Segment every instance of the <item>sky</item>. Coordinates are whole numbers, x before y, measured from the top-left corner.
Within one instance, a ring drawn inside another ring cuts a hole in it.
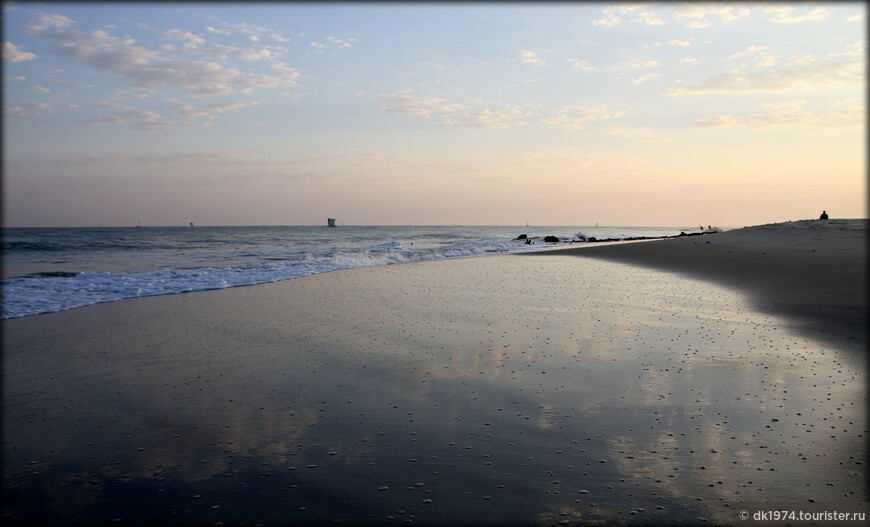
[[[330,216],[347,225],[494,225],[741,226],[818,217],[824,208],[832,218],[867,218],[867,8],[865,3],[549,3],[147,3],[3,2],[3,131],[2,220],[4,226],[238,225],[319,225]]]

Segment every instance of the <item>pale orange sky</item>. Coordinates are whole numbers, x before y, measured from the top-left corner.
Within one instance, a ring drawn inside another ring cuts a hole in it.
[[[786,4],[370,4],[99,4],[4,4],[4,112],[3,221],[5,226],[168,225],[322,224],[327,215],[349,224],[630,225],[707,225],[737,226],[816,217],[825,209],[834,217],[866,217],[866,6],[860,3]]]

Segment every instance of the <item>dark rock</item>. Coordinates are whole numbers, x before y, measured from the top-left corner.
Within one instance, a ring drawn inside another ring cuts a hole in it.
[[[527,234],[521,234],[514,240],[525,240],[528,238]]]
[[[553,243],[559,242],[560,241],[558,237],[554,236],[547,236],[544,238],[544,242]]]

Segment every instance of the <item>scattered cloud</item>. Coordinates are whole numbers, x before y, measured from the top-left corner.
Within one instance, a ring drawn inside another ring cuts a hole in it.
[[[30,33],[40,33],[47,29],[52,27],[57,28],[64,28],[76,23],[75,21],[63,15],[57,14],[47,14],[43,13],[34,16],[30,25],[25,28],[25,32]]]
[[[839,62],[789,69],[772,69],[745,74],[733,71],[705,79],[696,84],[684,86],[670,90],[670,95],[706,94],[715,93],[742,93],[773,92],[816,88],[821,86],[839,84],[859,84],[863,82],[866,62],[862,60]]]
[[[337,38],[332,36],[329,36],[325,38],[329,42],[334,46],[342,48],[351,48],[352,46],[351,42],[355,42],[355,39],[348,39],[346,40]]]
[[[507,106],[498,111],[487,108],[469,108],[461,103],[449,101],[442,98],[434,98],[405,95],[389,95],[381,98],[379,108],[389,113],[393,113],[422,116],[426,119],[433,119],[440,124],[447,126],[454,126],[468,128],[506,128],[511,121],[516,121],[523,114],[517,107]]]
[[[201,106],[197,106],[196,104],[182,101],[174,98],[170,98],[165,101],[169,103],[173,111],[181,114],[186,118],[192,120],[204,120],[203,126],[207,126],[220,115],[245,107],[257,105],[258,101],[242,101],[223,103],[217,103]]]
[[[568,61],[572,68],[577,69],[588,71],[594,71],[597,69],[589,65],[587,61],[577,58],[569,58]]]
[[[684,22],[685,27],[692,29],[700,29],[711,26],[713,17],[718,17],[722,23],[728,25],[751,15],[751,10],[747,7],[740,5],[731,5],[696,3],[686,3],[675,6],[675,20]]]
[[[37,55],[33,53],[19,50],[17,46],[8,41],[3,43],[3,59],[15,63],[36,59]]]
[[[174,98],[167,98],[168,112],[176,117],[171,118],[151,109],[115,103],[105,102],[93,103],[93,107],[108,111],[104,115],[79,121],[82,124],[97,126],[122,124],[127,125],[134,131],[156,132],[170,130],[186,130],[198,127],[206,127],[211,125],[220,115],[249,106],[257,105],[258,101],[240,101],[199,105]]]
[[[844,57],[848,56],[865,57],[867,53],[867,40],[862,40],[852,44],[847,47],[846,51],[838,52],[830,52],[825,56],[830,57]]]
[[[818,21],[825,20],[830,14],[830,8],[822,6],[815,7],[808,11],[806,7],[799,10],[797,7],[790,5],[767,5],[760,7],[762,11],[770,16],[770,21],[773,23],[790,24],[811,21]],[[806,11],[802,14],[795,14],[801,10]]]
[[[541,122],[552,127],[558,127],[570,130],[579,130],[585,127],[588,122],[593,121],[607,120],[618,117],[625,113],[621,111],[613,111],[601,106],[597,107],[591,107],[576,105],[553,109],[543,109],[543,112],[548,115],[540,119]]]
[[[537,56],[536,52],[528,50],[521,50],[520,54],[520,58],[521,62],[531,64],[537,66],[543,66],[547,65],[546,61],[542,58]]]
[[[621,24],[626,20],[630,23],[634,23],[652,26],[662,25],[667,22],[652,11],[646,10],[649,5],[643,4],[629,4],[627,3],[603,8],[603,17],[592,22],[593,26],[601,26],[610,27]]]
[[[866,122],[866,107],[864,103],[856,99],[848,99],[834,102],[827,110],[816,114],[804,109],[807,100],[800,99],[773,103],[763,104],[764,111],[741,116],[721,115],[714,116],[696,121],[694,127],[701,129],[744,127],[758,129],[783,128],[851,128],[863,126]]]
[[[647,11],[639,13],[633,21],[645,25],[653,26],[665,24],[665,21],[654,13]]]
[[[6,116],[24,120],[30,120],[41,119],[59,113],[60,110],[53,106],[43,102],[28,100],[22,100],[12,103],[4,103],[4,113]]]
[[[732,127],[737,125],[737,120],[733,117],[729,115],[720,115],[697,120],[694,126],[697,128],[723,128]]]
[[[321,41],[312,41],[309,43],[309,47],[317,51],[322,51],[328,48],[331,49],[345,49],[352,48],[357,41],[355,38],[347,38],[343,39],[332,36],[327,36]]]
[[[236,55],[244,60],[260,60],[266,58],[272,57],[272,52],[266,48],[260,49],[252,49],[239,51]]]
[[[190,96],[199,97],[222,95],[238,92],[246,93],[265,88],[298,86],[299,71],[291,68],[279,69],[273,74],[258,74],[241,71],[226,60],[232,57],[237,57],[249,62],[274,58],[274,53],[265,47],[243,50],[228,46],[215,45],[208,60],[191,59],[174,53],[174,46],[161,45],[152,49],[136,45],[130,37],[118,38],[103,30],[98,30],[88,33],[62,29],[75,22],[65,18],[44,17],[31,27],[56,27],[61,29],[43,36],[54,42],[51,52],[100,71],[107,71],[131,83],[132,88],[151,91],[170,88],[180,88]],[[159,34],[162,39],[182,41],[181,50],[189,52],[197,51],[206,44],[205,39],[191,32],[173,28]],[[264,29],[239,23],[234,29],[247,35]],[[158,128],[155,120],[137,119],[138,123],[153,123],[141,126],[150,130]],[[209,26],[209,33],[226,34],[231,29],[219,29]]]
[[[756,54],[761,51],[767,50],[769,46],[758,46],[752,45],[742,51],[737,52],[731,55],[724,58],[723,60],[739,59],[751,54]]]
[[[232,31],[228,29],[219,29],[212,26],[207,26],[206,31],[210,33],[223,35],[227,36],[232,34]]]
[[[181,40],[185,42],[182,46],[182,48],[189,51],[195,49],[200,46],[205,44],[205,40],[201,37],[190,32],[175,28],[163,32],[162,38],[168,40]]]
[[[642,142],[650,143],[669,142],[673,140],[671,137],[656,136],[647,130],[634,128],[627,129],[614,125],[606,127],[604,131],[611,135],[616,135],[625,138],[636,139]]]
[[[104,116],[86,119],[79,121],[83,124],[98,126],[113,124],[130,124],[131,129],[137,131],[155,132],[157,131],[178,129],[178,123],[167,119],[158,113],[150,109],[105,102],[94,103],[94,107],[110,109],[110,114]]]
[[[632,83],[636,85],[641,84],[653,78],[660,77],[663,75],[656,73],[649,73],[651,74],[646,74],[636,78],[632,79]]]
[[[615,64],[609,67],[610,70],[630,69],[660,67],[660,62],[655,59],[643,59],[635,58],[637,59],[632,59],[626,62]]]
[[[794,56],[787,59],[784,65],[787,66],[806,66],[815,63],[817,59],[811,55],[808,54],[801,57]]]

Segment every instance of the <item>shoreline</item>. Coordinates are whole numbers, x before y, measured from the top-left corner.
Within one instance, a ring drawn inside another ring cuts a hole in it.
[[[335,271],[271,284],[141,298],[1,321],[3,345],[4,524],[46,524],[70,517],[85,523],[381,524],[407,520],[429,524],[490,521],[494,524],[620,523],[637,520],[657,524],[738,523],[739,504],[765,502],[855,505],[868,501],[867,460],[866,368],[843,348],[795,332],[785,319],[754,310],[746,294],[708,281],[573,255],[570,250],[436,261]],[[667,241],[626,242],[601,249],[669,247]],[[703,256],[688,238],[691,253]]]
[[[755,226],[696,237],[677,237],[650,241],[577,247],[525,254],[521,256],[567,255],[601,259],[682,274],[731,287],[748,295],[759,310],[783,315],[794,321],[803,331],[858,352],[866,352],[868,343],[867,302],[867,245],[868,219],[850,219],[846,220],[804,220]]]

